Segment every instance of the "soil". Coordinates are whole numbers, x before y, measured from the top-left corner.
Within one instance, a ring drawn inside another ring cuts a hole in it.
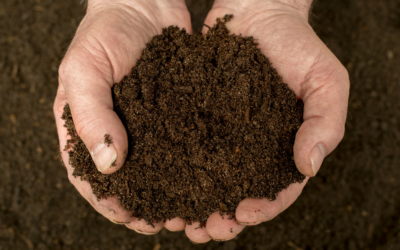
[[[152,38],[129,75],[125,76],[121,82],[113,86],[114,109],[127,129],[129,143],[127,160],[120,170],[110,175],[103,175],[97,169],[84,143],[77,134],[68,103],[64,109],[63,118],[73,145],[69,153],[69,162],[74,168],[73,175],[90,183],[94,193],[99,199],[117,195],[119,204],[127,211],[133,211],[134,217],[143,218],[150,223],[180,217],[188,223],[199,221],[203,226],[210,214],[216,211],[234,216],[237,205],[245,198],[267,198],[274,201],[279,192],[294,182],[301,182],[306,178],[296,168],[293,158],[293,146],[296,133],[302,122],[303,104],[283,81],[266,57],[261,53],[252,37],[244,37],[234,34],[230,35],[225,23],[231,19],[233,15],[227,15],[222,19],[217,19],[215,24],[204,37],[201,33],[190,35],[177,27],[164,28],[162,34]],[[111,143],[110,135],[105,135],[105,143]]]
[[[328,156],[317,176],[310,179],[298,200],[288,209],[272,221],[253,227],[248,227],[232,241],[194,245],[188,241],[183,232],[173,233],[163,229],[159,234],[152,236],[139,235],[123,226],[113,224],[93,210],[69,182],[64,168],[60,166],[57,156],[58,140],[52,110],[52,106],[57,88],[58,66],[84,14],[84,8],[79,1],[26,0],[22,1],[0,1],[0,182],[0,249],[122,249],[156,249],[160,250],[169,249],[273,249],[302,250],[337,249],[364,250],[368,249],[395,250],[400,249],[400,199],[399,195],[400,177],[400,104],[398,96],[400,92],[400,46],[400,2],[396,0],[376,1],[354,0],[318,0],[313,12],[312,25],[317,33],[349,71],[351,82],[351,91],[345,137],[337,149]],[[188,1],[189,9],[198,32],[212,1]]]

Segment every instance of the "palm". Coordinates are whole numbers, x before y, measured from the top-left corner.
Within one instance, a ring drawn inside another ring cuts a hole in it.
[[[319,79],[327,79],[334,72],[342,68],[341,64],[331,52],[316,35],[308,23],[304,20],[293,15],[292,13],[279,10],[272,10],[264,11],[257,9],[259,14],[250,12],[238,13],[234,17],[227,25],[231,32],[245,36],[253,36],[262,52],[267,56],[283,79],[303,102],[307,97],[307,82],[310,78]],[[217,8],[212,11],[206,19],[206,23],[214,23],[216,18],[230,13],[231,9]],[[320,80],[320,84],[324,83]]]

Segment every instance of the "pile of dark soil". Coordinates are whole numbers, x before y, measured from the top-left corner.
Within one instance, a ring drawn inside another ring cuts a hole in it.
[[[164,250],[229,250],[292,249],[315,250],[320,249],[333,250],[342,249],[351,250],[368,249],[395,250],[400,249],[400,201],[399,196],[400,174],[400,71],[400,4],[398,0],[375,1],[355,0],[317,1],[312,15],[314,30],[348,69],[351,80],[351,91],[345,137],[336,150],[326,158],[316,177],[310,179],[296,202],[273,220],[253,227],[246,227],[235,239],[225,242],[211,241],[205,244],[192,245],[183,232],[170,232],[165,229],[152,236],[138,234],[124,226],[112,224],[91,206],[68,181],[66,170],[60,165],[57,156],[59,145],[52,108],[57,89],[58,67],[85,12],[79,1],[28,0],[24,1],[0,1],[0,139],[0,249],[75,250],[79,249]],[[186,0],[191,16],[194,30],[199,31],[213,0]]]
[[[216,211],[233,214],[239,202],[247,197],[275,199],[279,192],[293,182],[302,182],[304,177],[296,168],[293,158],[293,146],[295,135],[302,121],[303,105],[284,82],[258,48],[253,38],[229,34],[225,24],[232,16],[227,15],[211,28],[206,35],[190,35],[176,27],[165,28],[161,35],[155,36],[143,51],[141,58],[128,76],[113,87],[114,108],[128,131],[129,150],[126,162],[118,172],[110,175],[104,175],[98,172],[84,144],[77,135],[73,124],[69,106],[65,107],[63,118],[75,144],[70,152],[70,164],[75,167],[74,174],[89,182],[98,199],[117,194],[119,202],[126,210],[134,211],[134,216],[142,217],[149,221],[158,221],[179,216],[188,222],[195,221],[205,222],[210,214]]]

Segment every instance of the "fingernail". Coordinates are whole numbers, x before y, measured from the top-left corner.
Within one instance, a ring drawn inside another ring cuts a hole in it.
[[[311,162],[311,166],[313,171],[314,177],[318,171],[319,170],[326,155],[326,151],[325,146],[321,143],[317,143],[312,150],[309,156]]]
[[[113,144],[108,144],[108,145],[103,142],[101,142],[95,146],[92,152],[92,157],[95,164],[98,170],[101,172],[111,167],[115,162],[117,158],[117,153]]]
[[[243,222],[237,221],[238,224],[243,225],[249,226],[253,225],[257,225],[262,223],[262,221],[252,222]]]
[[[211,237],[212,240],[219,242],[228,241],[233,239],[237,236],[235,235],[234,237],[227,239],[215,239]]]
[[[119,225],[125,225],[130,223],[128,222],[121,222],[115,221],[111,219],[108,219],[113,223]]]
[[[154,233],[146,232],[136,229],[133,228],[134,231],[141,234],[146,235],[154,235],[158,233],[156,232]]]

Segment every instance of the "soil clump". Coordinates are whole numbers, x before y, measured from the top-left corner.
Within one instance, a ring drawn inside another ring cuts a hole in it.
[[[64,109],[63,119],[71,137],[67,144],[73,148],[69,152],[69,160],[74,169],[74,176],[89,182],[95,195],[100,199],[117,194],[120,205],[126,210],[133,211],[133,215],[151,223],[176,217],[182,218],[188,223],[199,220],[203,225],[210,214],[217,211],[234,215],[238,203],[245,198],[266,198],[274,200],[279,192],[295,182],[302,182],[305,177],[297,170],[293,158],[293,145],[296,133],[302,122],[303,104],[281,78],[268,60],[261,52],[253,38],[230,34],[225,24],[232,16],[227,15],[211,28],[206,35],[188,35],[185,30],[173,26],[166,28],[149,42],[131,72],[112,88],[114,108],[127,130],[129,146],[126,162],[120,170],[110,175],[104,175],[98,172],[83,142],[76,133],[68,103]],[[112,143],[112,135],[105,135],[106,143]]]

